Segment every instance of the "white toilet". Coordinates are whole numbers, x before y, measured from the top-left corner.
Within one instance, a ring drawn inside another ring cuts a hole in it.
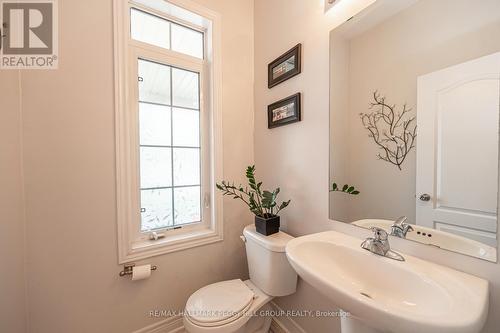
[[[267,303],[275,297],[293,294],[296,290],[297,274],[290,265],[286,257],[285,250],[286,244],[294,237],[282,232],[267,236],[257,233],[254,225],[248,225],[244,230],[242,238],[245,243],[250,276],[249,280],[243,281],[239,279],[219,282],[205,286],[192,294],[187,302],[183,319],[185,330],[190,333],[267,333],[271,322],[271,317],[267,315],[270,309]]]

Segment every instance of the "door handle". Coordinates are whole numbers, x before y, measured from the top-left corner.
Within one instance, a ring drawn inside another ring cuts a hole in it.
[[[425,194],[423,194],[418,198],[422,201],[426,202],[430,201],[431,197],[429,194],[423,193]]]

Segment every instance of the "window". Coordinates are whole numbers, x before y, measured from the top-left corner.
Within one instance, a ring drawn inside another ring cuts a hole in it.
[[[178,52],[202,59],[204,52],[204,48],[203,33],[199,31],[148,13],[134,8],[132,8],[130,13],[131,17],[131,38],[135,40]]]
[[[119,259],[121,263],[222,240],[222,214],[220,198],[215,196],[214,181],[221,178],[220,127],[219,101],[220,89],[219,61],[217,57],[218,25],[219,19],[217,15],[196,5],[189,5],[185,0],[181,3],[192,8],[178,7],[175,2],[143,0],[124,2],[120,0],[115,0],[115,52],[117,179]]]
[[[152,230],[180,226],[184,224],[201,222],[201,161],[199,83],[199,73],[198,73],[140,59],[138,61],[139,109],[140,181],[141,201],[141,231]]]

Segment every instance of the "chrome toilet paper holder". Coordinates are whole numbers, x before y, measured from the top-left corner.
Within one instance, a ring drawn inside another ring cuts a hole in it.
[[[120,277],[128,276],[126,275],[132,275],[133,271],[133,268],[136,266],[135,263],[130,263],[132,264],[125,264],[124,267],[123,272],[122,270],[119,274]],[[157,270],[157,266],[153,265],[151,267],[151,271],[153,271]]]

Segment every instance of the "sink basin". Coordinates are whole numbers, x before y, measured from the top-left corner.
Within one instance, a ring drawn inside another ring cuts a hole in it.
[[[330,231],[296,238],[288,243],[286,249],[287,256],[292,266],[303,279],[330,299],[335,304],[352,315],[344,320],[356,320],[366,327],[374,328],[368,332],[378,331],[400,333],[467,333],[480,332],[486,319],[488,308],[488,284],[486,280],[404,254],[405,261],[401,262],[373,254],[360,247],[361,240],[335,231]],[[362,333],[360,328],[351,332]]]
[[[453,251],[495,262],[496,262],[497,249],[496,248],[477,241],[446,232],[412,224],[414,231],[407,234],[406,239],[415,241],[422,243],[431,245]],[[390,233],[393,221],[380,219],[362,219],[351,223],[361,227],[368,228],[372,226],[381,228]],[[432,235],[432,237],[425,236],[423,235]],[[420,234],[416,233],[420,231]]]

